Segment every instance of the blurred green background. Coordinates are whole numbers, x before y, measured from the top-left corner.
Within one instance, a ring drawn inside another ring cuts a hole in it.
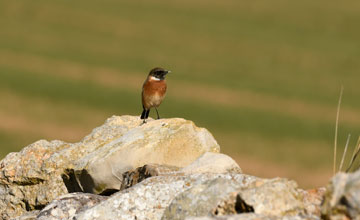
[[[347,135],[352,134],[349,146],[353,147],[360,132],[360,61],[360,1],[343,2],[319,0],[286,1],[282,0],[269,1],[207,0],[192,1],[188,0],[143,0],[139,1],[125,0],[83,0],[73,1],[53,0],[21,1],[0,1],[0,158],[12,151],[18,151],[27,145],[39,139],[58,139],[75,143],[112,115],[141,115],[140,91],[143,82],[151,67],[161,66],[172,71],[168,76],[168,95],[159,110],[162,117],[182,117],[210,130],[218,141],[223,152],[235,158],[246,173],[266,177],[282,176],[294,179],[303,187],[324,186],[332,174],[335,119],[340,87],[345,86],[339,124],[339,153],[344,147]]]

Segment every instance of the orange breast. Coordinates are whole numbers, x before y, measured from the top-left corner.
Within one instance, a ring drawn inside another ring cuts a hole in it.
[[[146,80],[143,86],[142,97],[142,103],[146,109],[150,109],[152,107],[158,107],[164,99],[167,87],[166,82],[165,80],[158,80],[160,81],[152,80]]]

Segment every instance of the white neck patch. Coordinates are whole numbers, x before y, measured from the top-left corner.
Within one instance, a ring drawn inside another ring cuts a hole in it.
[[[152,75],[150,79],[155,81],[159,81],[162,80],[158,78],[154,76],[153,77]]]

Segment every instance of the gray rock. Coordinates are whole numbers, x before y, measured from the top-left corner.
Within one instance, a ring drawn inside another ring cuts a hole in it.
[[[319,187],[321,188],[305,190],[299,189],[300,193],[301,193],[303,198],[303,202],[306,214],[314,216],[320,216],[321,214],[321,205],[323,201],[324,196],[326,189],[325,187]]]
[[[226,216],[208,217],[189,217],[185,219],[188,220],[320,220],[320,218],[316,216],[309,216],[311,215],[305,216],[301,215],[295,216],[274,216],[264,215],[252,213],[243,213],[245,214],[230,215]]]
[[[102,193],[108,190],[119,190],[122,183],[122,173],[150,163],[165,164],[173,166],[183,167],[188,165],[205,152],[219,152],[220,148],[214,138],[206,129],[196,127],[193,122],[177,118],[171,119],[149,120],[147,124],[141,125],[142,121],[136,116],[113,116],[107,120],[105,124],[95,129],[80,142],[72,144],[59,141],[50,141],[40,140],[26,147],[19,152],[8,154],[0,163],[0,219],[9,219],[23,214],[28,211],[39,210],[45,207],[48,203],[62,195],[73,192],[87,192]]]
[[[219,152],[220,148],[213,136],[205,128],[197,128],[193,122],[177,118],[172,119],[150,120],[145,124],[141,125],[141,120],[137,117],[124,116],[122,117],[113,117],[102,127],[95,129],[90,139],[99,139],[98,136],[103,134],[104,127],[111,126],[121,126],[122,132],[117,134],[111,141],[107,141],[103,143],[95,150],[88,155],[76,161],[75,173],[77,180],[86,192],[96,193],[100,193],[107,189],[115,189],[119,190],[122,182],[121,174],[127,171],[148,164],[163,164],[180,167],[184,167],[188,165],[205,152]],[[82,178],[84,173],[86,178]]]
[[[325,195],[323,204],[321,209],[322,217],[326,219],[348,219],[346,218],[355,219],[360,219],[360,170],[358,170],[354,173],[339,173],[334,176],[331,181],[327,188]]]
[[[188,216],[210,216],[213,209],[215,209],[220,202],[228,198],[231,193],[239,191],[242,186],[235,180],[222,178],[220,177],[196,185],[185,191],[176,196],[172,201],[169,207],[165,211],[162,220],[180,220],[184,219]]]
[[[33,210],[35,211],[27,212],[24,214],[13,219],[14,220],[36,220],[37,216],[38,215],[40,211],[38,210]]]
[[[126,172],[122,174],[122,179],[123,177],[122,184],[119,190],[123,190],[129,188],[134,185],[150,177],[162,175],[166,175],[178,173],[179,168],[174,166],[165,165],[153,164],[149,164],[144,166],[134,169],[136,170],[131,170]]]
[[[74,217],[78,220],[101,220],[124,219],[122,220],[131,219],[161,219],[164,212],[176,195],[192,187],[201,186],[204,182],[220,178],[235,181],[240,185],[245,187],[255,182],[259,178],[241,174],[211,174],[203,174],[183,175],[179,174],[171,175],[157,176],[146,179],[132,187],[114,194],[107,200],[81,213]]]
[[[21,215],[27,211],[38,210],[42,208],[48,203],[60,195],[67,193],[67,189],[61,177],[62,170],[56,168],[66,166],[65,160],[60,158],[60,152],[68,147],[66,143],[59,141],[54,141],[50,142],[42,140],[30,145],[18,153],[11,153],[4,159],[0,163],[0,207],[1,219],[8,219]],[[69,156],[66,161],[74,158],[73,156]],[[58,161],[55,162],[53,157],[58,157]]]
[[[305,215],[306,213],[303,196],[302,192],[298,189],[296,183],[285,179],[276,178],[274,179],[259,179],[251,184],[244,185],[234,181],[215,180],[198,185],[182,193],[178,194],[164,213],[163,219],[184,219],[189,216],[204,216],[225,215],[248,212],[253,212],[260,215],[268,216]]]
[[[180,170],[183,172],[187,174],[198,173],[230,173],[228,172],[242,173],[241,169],[237,163],[230,157],[224,154],[219,153],[207,152],[206,152],[189,165]]]
[[[71,220],[76,214],[88,209],[99,203],[104,200],[108,199],[108,197],[97,195],[85,193],[70,193],[72,194],[67,194],[60,197],[56,199],[46,206],[37,216],[37,220],[56,220],[60,219],[64,220],[66,219]]]
[[[258,181],[256,186],[243,189],[244,190],[239,191],[239,195],[246,203],[254,208],[254,213],[258,214],[278,216],[290,215],[294,215],[305,214],[305,210],[303,194],[299,190],[295,182],[280,178],[273,179],[262,181]]]

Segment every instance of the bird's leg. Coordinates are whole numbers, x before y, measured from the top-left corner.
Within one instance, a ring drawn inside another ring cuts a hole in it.
[[[160,118],[157,108],[155,106],[155,108],[157,115],[157,119],[161,119]]]
[[[143,119],[143,123],[141,124],[145,124],[146,123],[146,119],[147,119],[149,115],[150,109],[148,110],[144,108],[144,105],[143,107],[143,111],[141,115],[141,119]]]
[[[149,115],[150,111],[150,109],[146,111],[146,114],[145,119],[147,119]]]

